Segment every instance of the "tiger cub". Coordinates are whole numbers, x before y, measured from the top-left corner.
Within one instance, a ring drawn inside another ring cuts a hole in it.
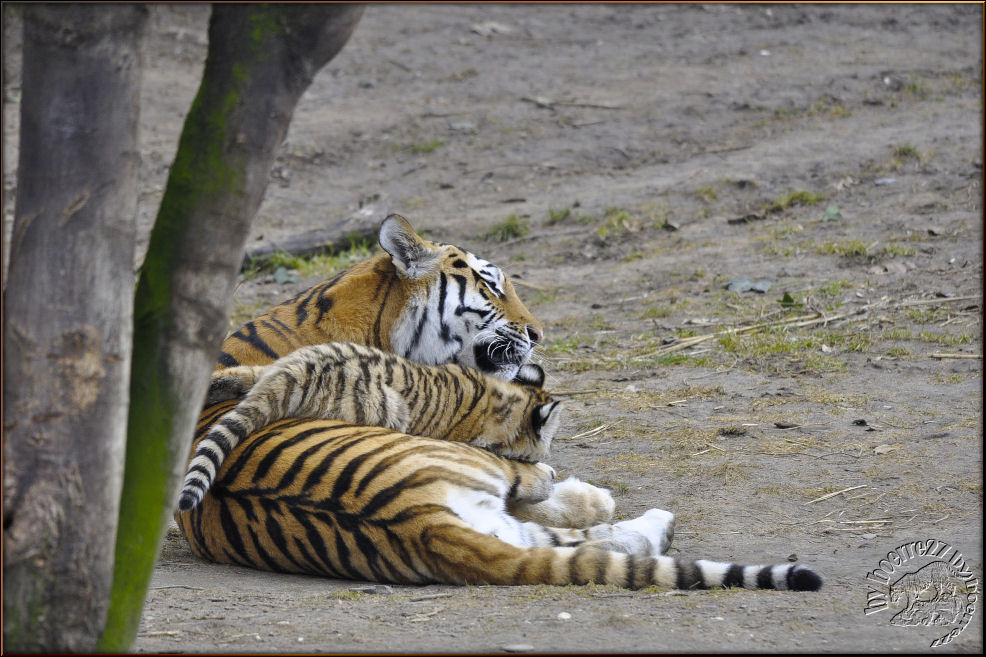
[[[427,366],[372,347],[347,342],[305,346],[269,365],[233,367],[213,372],[206,405],[245,395],[235,408],[221,417],[199,444],[188,467],[178,507],[183,512],[195,507],[210,487],[225,458],[246,436],[277,420],[292,417],[336,419],[355,424],[379,426],[410,434],[472,444],[504,457],[534,463],[546,458],[559,422],[558,404],[543,391],[544,372],[538,365],[523,364],[511,383],[459,365]]]

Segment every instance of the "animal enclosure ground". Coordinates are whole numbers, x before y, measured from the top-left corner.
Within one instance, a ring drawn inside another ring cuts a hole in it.
[[[156,569],[135,649],[139,651],[502,651],[506,645],[538,651],[917,651],[947,630],[890,625],[888,612],[865,616],[867,574],[893,549],[912,540],[939,539],[963,553],[982,582],[982,7],[974,5],[412,5],[370,5],[350,44],[318,77],[299,105],[254,226],[250,246],[275,243],[367,207],[388,207],[435,239],[463,246],[504,267],[546,330],[540,356],[553,389],[571,394],[551,461],[561,476],[576,475],[613,490],[623,519],[657,506],[678,514],[672,555],[756,563],[798,561],[821,571],[827,584],[819,594],[749,591],[629,592],[607,587],[392,587],[382,593],[365,592],[366,583],[273,574],[201,562],[172,531]],[[154,5],[148,34],[143,97],[141,223],[146,237],[205,57],[208,6]],[[280,273],[252,272],[237,289],[235,315],[241,322],[321,279],[340,259],[291,261]],[[16,180],[19,65],[17,14],[4,6],[4,237],[8,248]],[[982,651],[982,608],[968,628],[943,651]]]

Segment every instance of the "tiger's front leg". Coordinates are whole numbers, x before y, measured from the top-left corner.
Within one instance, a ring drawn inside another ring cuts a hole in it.
[[[506,495],[506,500],[508,504],[515,502],[520,503],[531,504],[547,500],[553,492],[553,486],[556,475],[555,470],[550,466],[542,462],[532,463],[504,459],[503,463],[507,466],[507,475],[512,483],[510,488]]]

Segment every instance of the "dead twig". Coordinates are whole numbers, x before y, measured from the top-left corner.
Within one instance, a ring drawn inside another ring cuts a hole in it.
[[[982,359],[982,354],[971,354],[949,353],[941,353],[937,352],[930,355],[931,358],[940,359]]]
[[[850,487],[824,495],[805,503],[804,505],[809,505],[817,502],[822,501],[846,492],[857,489],[866,487],[866,484],[859,485]]]

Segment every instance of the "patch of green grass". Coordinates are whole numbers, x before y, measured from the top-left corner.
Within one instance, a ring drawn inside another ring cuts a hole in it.
[[[931,92],[927,86],[918,81],[914,81],[907,84],[903,89],[903,91],[906,95],[915,97],[922,100],[927,98]]]
[[[821,295],[832,297],[838,296],[846,290],[852,287],[852,283],[845,279],[842,280],[831,282],[818,288],[817,292]]]
[[[880,333],[880,338],[884,340],[909,340],[913,339],[913,333],[906,329],[894,328],[892,329],[885,329]]]
[[[275,252],[268,258],[262,261],[252,263],[245,268],[243,274],[244,278],[249,280],[263,273],[273,272],[282,267],[289,270],[294,270],[304,277],[326,277],[344,270],[357,263],[373,255],[375,251],[361,234],[348,235],[350,247],[342,251],[304,256],[294,255],[282,252]]]
[[[952,346],[963,344],[968,344],[973,341],[973,337],[967,334],[953,335],[934,333],[925,331],[920,333],[919,336],[922,341],[928,342],[941,345]]]
[[[667,317],[671,315],[673,311],[672,305],[659,304],[655,304],[647,307],[637,315],[639,319],[655,319]]]
[[[837,255],[842,257],[851,258],[865,256],[868,251],[867,245],[858,240],[852,240],[840,242],[828,242],[816,245],[815,252],[821,255]]]
[[[525,236],[530,232],[530,226],[528,222],[512,213],[507,219],[491,227],[489,231],[483,235],[482,239],[486,241],[503,242],[513,239]]]
[[[327,597],[331,599],[355,601],[364,598],[367,594],[361,591],[338,590],[331,592]]]
[[[530,305],[538,305],[553,302],[557,298],[558,290],[556,289],[550,289],[546,290],[538,290],[529,300]]]
[[[552,356],[562,354],[569,354],[573,353],[579,349],[585,344],[579,338],[577,333],[564,338],[556,339],[544,346],[545,355]]]
[[[909,143],[904,143],[904,144],[892,146],[893,157],[901,159],[920,159],[921,154],[916,147]]]
[[[893,358],[907,358],[912,356],[911,352],[904,348],[898,347],[894,347],[887,350],[886,356]]]
[[[907,311],[906,316],[912,321],[919,324],[937,323],[948,319],[948,311],[944,308],[912,308]]]
[[[826,199],[825,195],[805,190],[795,190],[779,197],[768,203],[765,207],[767,212],[779,212],[795,206],[809,206],[816,205]]]
[[[413,154],[423,154],[430,153],[445,145],[444,141],[438,139],[434,139],[429,141],[421,143],[411,144],[404,147],[404,149]]]
[[[545,225],[552,225],[563,221],[571,217],[571,208],[566,208],[559,210],[549,209],[548,214],[548,218]]]
[[[916,250],[912,247],[894,243],[890,243],[883,247],[880,252],[883,256],[892,258],[895,257],[908,257],[916,255]]]
[[[703,202],[712,203],[718,200],[718,194],[716,188],[710,185],[706,185],[697,189],[695,193]]]
[[[619,236],[631,232],[635,232],[640,230],[640,222],[627,211],[620,208],[608,208],[603,218],[603,224],[595,231],[600,238],[605,238],[609,236]]]
[[[847,118],[852,114],[851,110],[844,105],[839,100],[831,98],[820,98],[813,106],[809,114],[826,116],[824,117],[835,119]]]

